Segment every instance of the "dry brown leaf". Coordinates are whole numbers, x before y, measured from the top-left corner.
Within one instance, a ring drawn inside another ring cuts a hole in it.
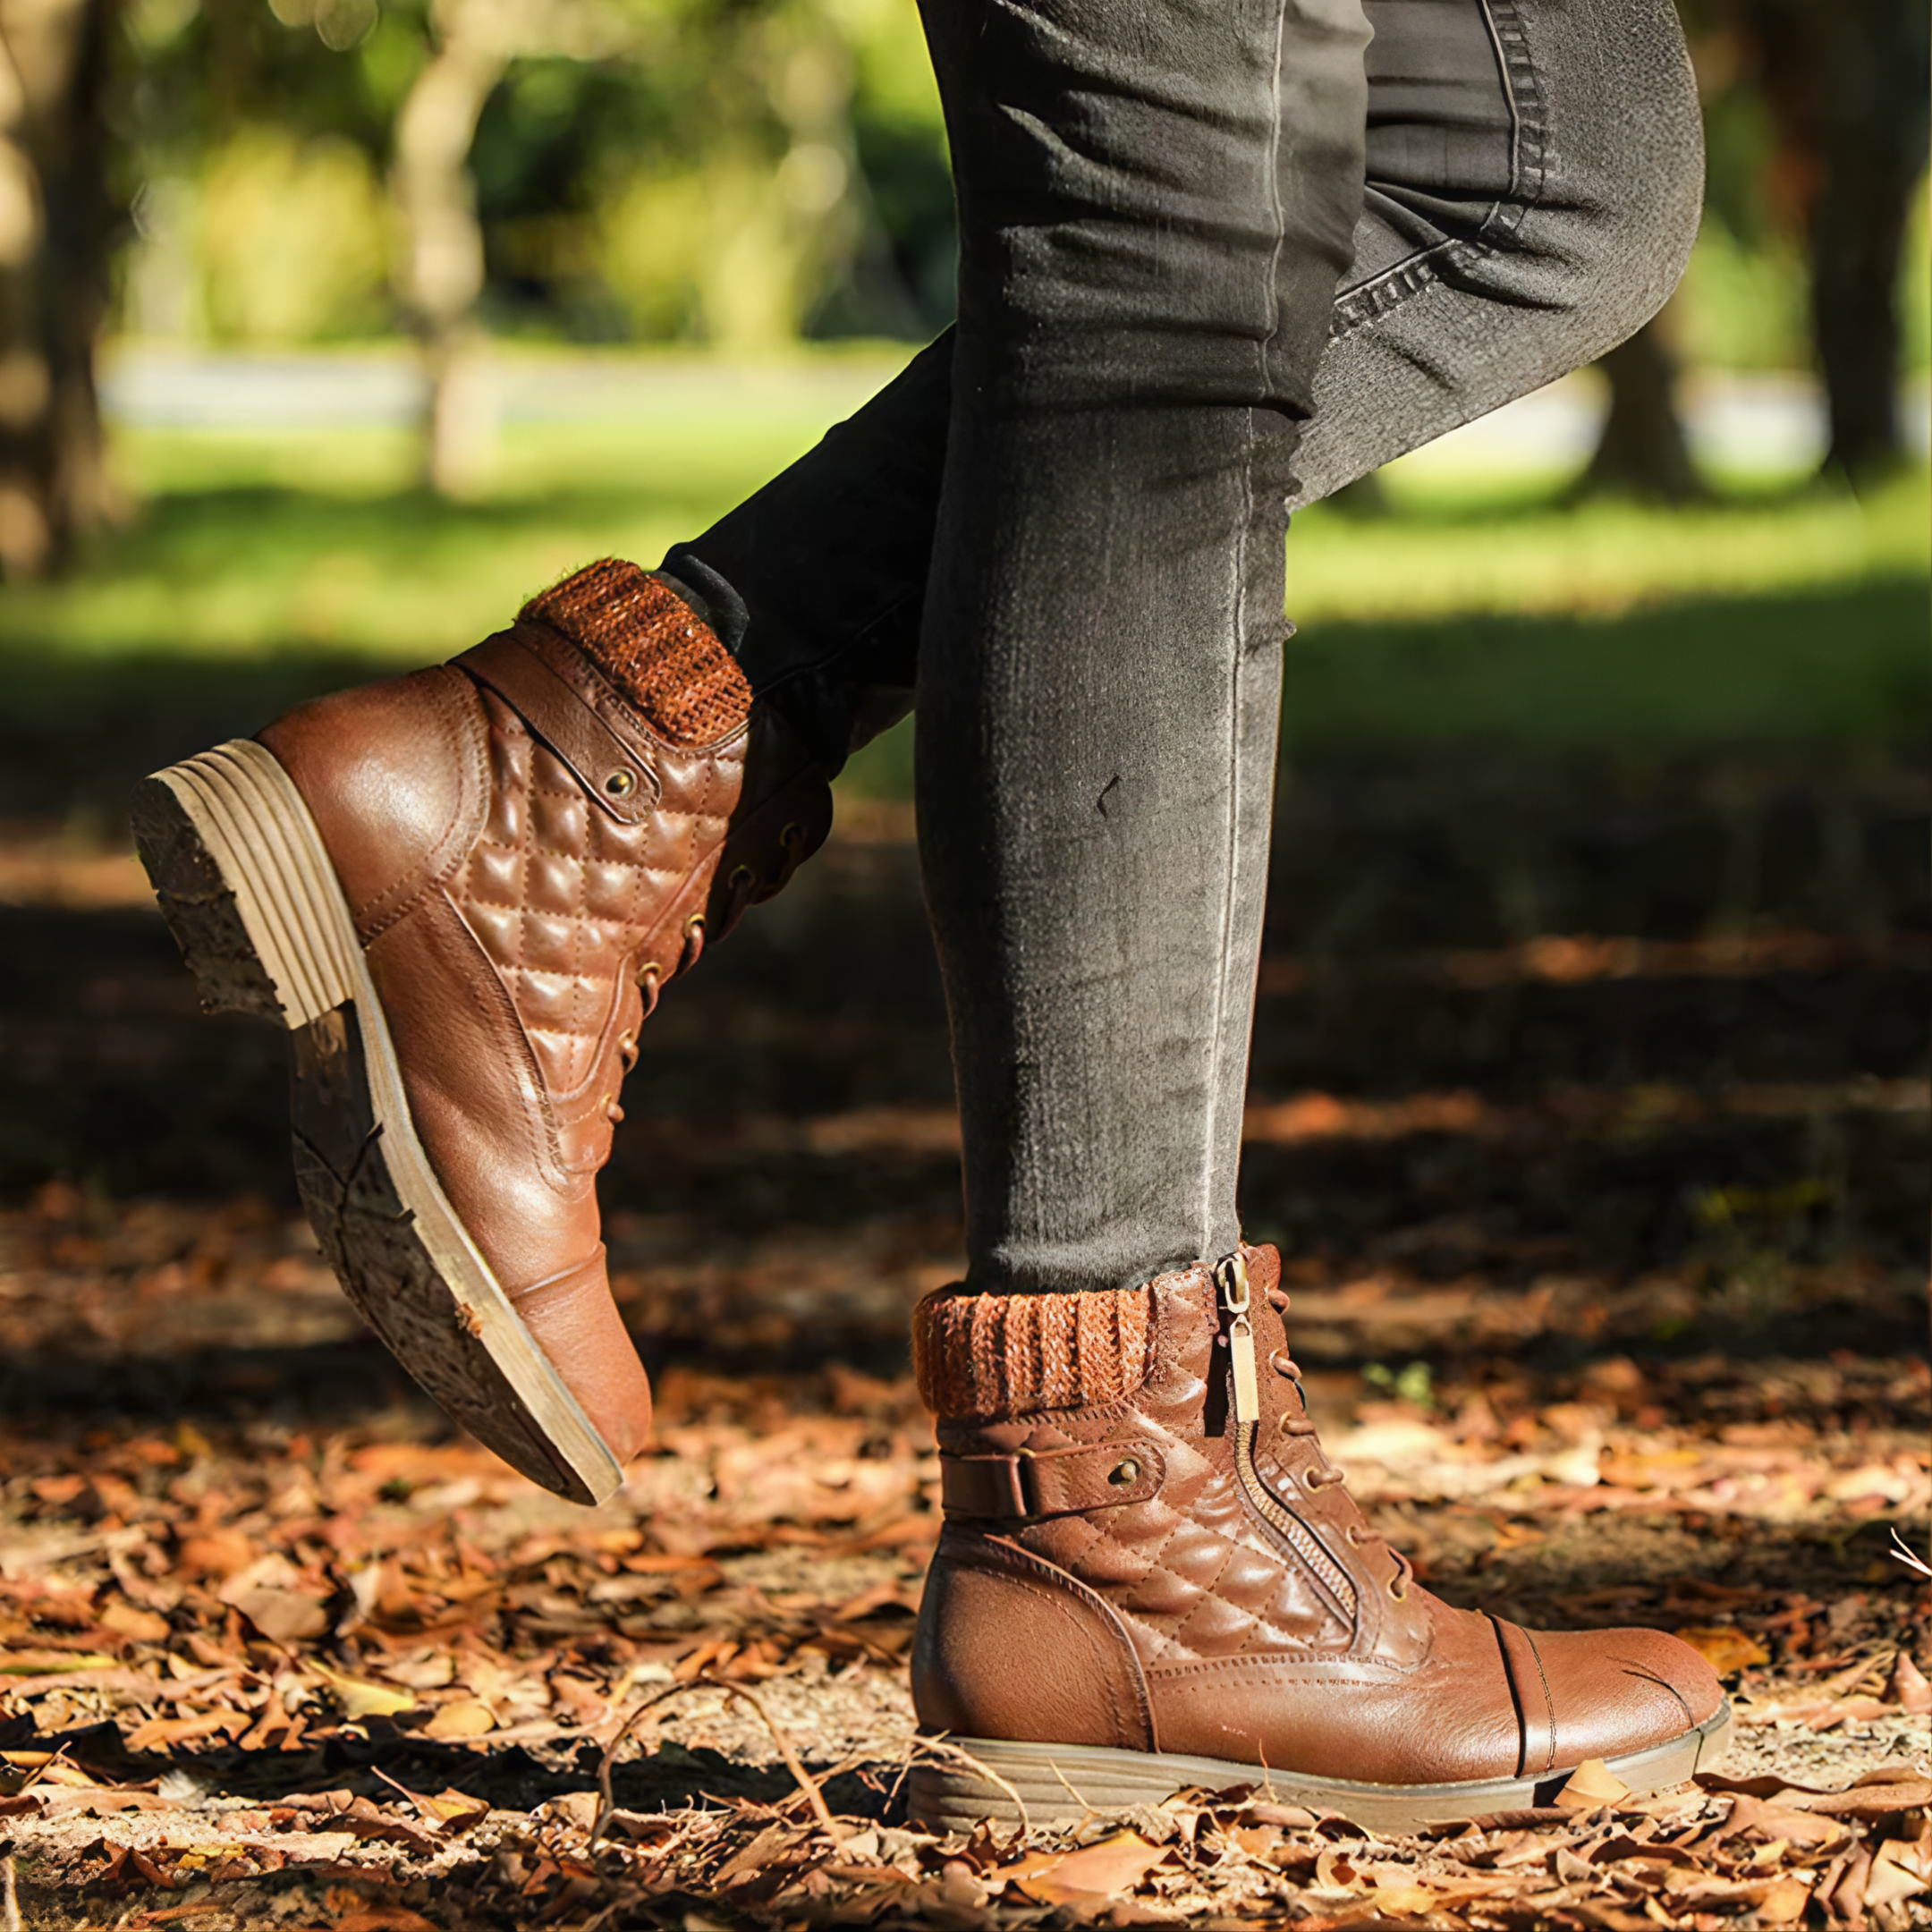
[[[444,1829],[460,1834],[470,1828],[488,1814],[488,1803],[453,1789],[446,1789],[432,1797],[418,1797],[413,1800],[419,1810],[432,1818]]]
[[[1932,1805],[1932,1778],[1907,1776],[1872,1784],[1860,1784],[1844,1792],[1794,1800],[1806,1811],[1840,1818],[1877,1818],[1894,1812]]]
[[[1817,1803],[1800,1809],[1740,1793],[1733,1798],[1732,1812],[1716,1835],[1718,1841],[1750,1831],[1764,1839],[1809,1843],[1826,1843],[1840,1836],[1843,1829],[1831,1817],[1819,1815]]]
[[[330,1932],[439,1932],[434,1923],[411,1909],[397,1904],[367,1903],[335,1920]]]
[[[1557,1807],[1566,1810],[1594,1809],[1628,1796],[1631,1788],[1598,1758],[1586,1758],[1577,1767],[1553,1801]]]
[[[1797,1925],[1803,1918],[1811,1899],[1812,1886],[1809,1880],[1793,1876],[1778,1879],[1765,1894],[1756,1908],[1759,1924],[1769,1926]]]
[[[235,1737],[250,1726],[246,1714],[220,1710],[171,1719],[153,1718],[136,1727],[125,1737],[126,1749],[135,1754],[162,1750],[177,1744],[221,1733]]]
[[[1884,1842],[1874,1853],[1864,1895],[1868,1905],[1891,1903],[1916,1895],[1932,1885],[1932,1858],[1925,1843],[1895,1839]]]
[[[165,1641],[172,1632],[168,1618],[150,1610],[143,1609],[125,1601],[116,1600],[107,1605],[97,1619],[102,1627],[138,1641],[157,1643]]]
[[[441,1742],[482,1736],[496,1729],[496,1718],[488,1706],[475,1699],[463,1699],[439,1706],[429,1721],[423,1728],[422,1734]]]
[[[275,1642],[286,1644],[321,1636],[329,1625],[324,1602],[304,1592],[269,1587],[258,1587],[243,1593],[234,1605],[262,1635]]]
[[[310,1658],[308,1665],[330,1686],[347,1719],[352,1722],[377,1716],[394,1716],[416,1708],[421,1700],[414,1694],[390,1686],[341,1675],[318,1660]]]
[[[1675,1637],[1699,1652],[1721,1677],[1770,1661],[1765,1647],[1746,1632],[1731,1625],[1686,1626],[1674,1631]]]
[[[1165,1847],[1154,1845],[1135,1833],[1126,1832],[1079,1850],[1054,1857],[1019,1881],[1021,1891],[1040,1903],[1060,1904],[1114,1897],[1134,1890],[1148,1870],[1168,1854]]]
[[[1932,1714],[1932,1687],[1908,1651],[1902,1649],[1897,1656],[1887,1689],[1887,1699],[1912,1715]]]

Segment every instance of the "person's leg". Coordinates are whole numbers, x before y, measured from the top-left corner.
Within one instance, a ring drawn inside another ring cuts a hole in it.
[[[1700,189],[1698,112],[1681,30],[1670,0],[1623,0],[1589,8],[1499,0],[1364,0],[1374,36],[1368,51],[1367,191],[1316,387],[1316,414],[1296,456],[1293,508],[1317,501],[1374,468],[1593,359],[1640,326],[1674,287],[1695,232]],[[936,519],[950,399],[951,331],[852,419],[711,530],[673,551],[665,566],[704,596],[756,690],[771,692],[835,767],[849,741],[889,721],[915,681],[920,619]]]
[[[1641,327],[1676,287],[1697,231],[1702,191],[1702,128],[1688,56],[1672,0],[1612,0],[1588,7],[1529,0],[1364,0],[1371,25],[1367,188],[1351,267],[1336,296],[1333,334],[1317,380],[1317,412],[1299,450],[1294,508],[1318,501],[1373,469],[1590,361]]]
[[[1249,1024],[1259,939],[1275,750],[1289,467],[1360,202],[1364,27],[1356,0],[1269,0],[1235,10],[1168,0],[1123,15],[1116,0],[1052,0],[1021,12],[986,0],[928,0],[926,21],[953,144],[962,227],[961,292],[946,462],[919,652],[917,780],[922,873],[950,1010],[963,1138],[970,1284],[1004,1291],[1112,1289],[1231,1250]]]

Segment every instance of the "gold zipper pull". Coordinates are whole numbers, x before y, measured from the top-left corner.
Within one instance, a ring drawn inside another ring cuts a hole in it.
[[[1230,1317],[1228,1340],[1234,1385],[1234,1419],[1239,1425],[1258,1423],[1259,1415],[1253,1331],[1250,1313],[1250,1292],[1244,1257],[1239,1250],[1217,1265],[1215,1273],[1224,1309]]]

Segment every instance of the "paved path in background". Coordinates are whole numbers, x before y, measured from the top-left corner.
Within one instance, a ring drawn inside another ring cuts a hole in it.
[[[129,427],[209,429],[271,429],[401,427],[420,419],[427,392],[419,367],[406,352],[241,355],[124,344],[108,353],[102,388],[109,416]],[[851,412],[900,366],[892,355],[814,355],[770,364],[740,364],[688,356],[540,355],[513,352],[493,361],[487,379],[502,422],[564,424],[648,419],[662,422],[760,408],[821,413],[829,420]],[[1687,381],[1682,404],[1695,454],[1712,467],[1749,471],[1801,470],[1817,462],[1824,448],[1825,416],[1818,384],[1806,375],[1707,375]],[[1582,461],[1595,443],[1604,406],[1599,385],[1587,377],[1566,378],[1439,441],[1408,462],[1421,467],[1480,470],[1554,468]],[[1923,453],[1928,445],[1927,389],[1917,384],[1906,410],[1914,445]]]

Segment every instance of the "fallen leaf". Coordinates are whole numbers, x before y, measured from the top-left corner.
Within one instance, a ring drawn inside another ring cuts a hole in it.
[[[420,1733],[441,1742],[484,1735],[496,1728],[496,1719],[487,1706],[477,1699],[460,1699],[440,1706]]]
[[[1902,1649],[1897,1656],[1886,1693],[1887,1701],[1895,1703],[1909,1713],[1915,1715],[1932,1714],[1932,1687],[1908,1652]]]
[[[316,1659],[309,1658],[309,1665],[333,1690],[346,1718],[352,1722],[375,1716],[393,1716],[416,1708],[421,1700],[412,1693],[385,1685],[340,1675]]]
[[[1893,1903],[1914,1896],[1928,1888],[1928,1876],[1926,1855],[1915,1844],[1901,1840],[1889,1840],[1879,1846],[1873,1857],[1865,1888],[1865,1903],[1869,1907]]]
[[[170,1719],[152,1718],[132,1729],[124,1740],[129,1751],[138,1754],[164,1749],[185,1741],[220,1733],[233,1736],[249,1728],[249,1720],[244,1713],[219,1710]]]
[[[1061,1904],[1114,1896],[1132,1891],[1149,1869],[1167,1854],[1165,1847],[1153,1845],[1137,1834],[1129,1831],[1052,1860],[1023,1879],[1021,1890],[1040,1903]]]
[[[1763,1646],[1743,1631],[1726,1625],[1710,1626],[1688,1626],[1676,1630],[1674,1634],[1704,1657],[1718,1675],[1724,1676],[1768,1661],[1768,1654]]]
[[[1796,1877],[1786,1877],[1774,1883],[1759,1902],[1757,1910],[1758,1921],[1762,1925],[1777,1926],[1797,1924],[1802,1919],[1810,1901],[1812,1886],[1809,1881]]]
[[[244,1593],[234,1605],[262,1635],[277,1643],[292,1643],[321,1635],[329,1626],[324,1602],[306,1593],[264,1586]]]
[[[1818,1806],[1815,1803],[1798,1808],[1740,1793],[1733,1799],[1733,1810],[1716,1835],[1717,1842],[1749,1831],[1765,1839],[1809,1843],[1824,1843],[1841,1836],[1843,1829],[1828,1816],[1818,1815]]]
[[[1876,1818],[1894,1812],[1932,1805],[1932,1777],[1907,1777],[1868,1785],[1859,1785],[1846,1791],[1792,1801],[1806,1811],[1835,1817]]]
[[[167,1618],[153,1611],[140,1608],[127,1602],[116,1600],[109,1604],[100,1614],[97,1620],[102,1627],[136,1640],[153,1643],[164,1642],[172,1632]]]
[[[489,1808],[487,1802],[453,1789],[447,1789],[433,1797],[418,1797],[414,1801],[419,1810],[433,1818],[445,1829],[459,1833],[469,1829],[487,1815]]]
[[[1601,1758],[1587,1758],[1580,1764],[1553,1801],[1564,1810],[1593,1809],[1630,1795],[1630,1787],[1607,1768]]]

